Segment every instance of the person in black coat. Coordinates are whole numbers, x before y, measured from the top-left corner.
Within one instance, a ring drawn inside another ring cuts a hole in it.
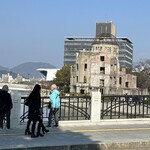
[[[33,89],[29,96],[26,100],[26,104],[29,108],[28,117],[27,127],[25,131],[25,134],[30,134],[29,126],[30,126],[31,121],[33,122],[31,132],[31,137],[35,137],[42,136],[44,135],[40,133],[41,127],[43,127],[44,126],[42,121],[40,109],[41,109],[41,95],[40,97],[41,86],[38,84],[36,84]],[[38,125],[37,131],[37,135],[35,135],[35,127],[37,122],[39,122]]]
[[[8,92],[9,89],[7,85],[4,85],[2,88],[2,90],[0,90],[0,128],[3,129],[3,122],[5,115],[6,117],[6,128],[9,129],[10,129],[10,120],[11,110],[13,106],[11,96]]]

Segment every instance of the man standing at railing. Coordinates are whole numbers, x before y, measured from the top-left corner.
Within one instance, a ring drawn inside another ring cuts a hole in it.
[[[50,100],[51,104],[50,109],[48,121],[48,127],[51,127],[51,123],[53,115],[54,115],[55,127],[58,127],[59,123],[58,119],[58,115],[60,106],[60,96],[59,98],[60,93],[57,89],[57,87],[54,83],[53,85],[51,85]]]

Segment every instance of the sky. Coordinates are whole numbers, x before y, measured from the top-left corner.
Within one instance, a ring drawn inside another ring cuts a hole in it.
[[[133,61],[136,62],[142,59],[149,59],[150,55],[150,0],[82,0],[0,0],[0,66],[8,67],[10,68],[25,62],[42,62],[49,63],[59,68],[63,66],[64,48],[64,41],[65,37],[71,36],[82,37],[94,37],[96,29],[96,22],[108,22],[112,21],[117,27],[117,37],[126,37],[130,39],[133,43],[134,49]]]

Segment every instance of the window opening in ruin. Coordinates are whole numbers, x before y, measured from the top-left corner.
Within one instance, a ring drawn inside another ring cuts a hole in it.
[[[103,88],[100,88],[101,95],[102,94],[104,93]]]
[[[120,76],[119,80],[119,84],[122,84],[122,78]]]
[[[87,69],[87,64],[84,64],[84,71],[88,70]]]
[[[82,88],[80,91],[80,94],[84,94],[85,92],[84,88],[83,90]]]
[[[104,79],[100,79],[100,86],[103,87],[104,87]]]
[[[84,78],[84,83],[87,83],[87,79],[85,75]]]
[[[77,71],[79,68],[77,63],[77,65]]]
[[[76,82],[78,82],[78,75],[76,78]]]
[[[129,87],[129,82],[125,82],[125,86],[128,87]]]
[[[104,56],[100,56],[100,61],[104,61],[105,59],[105,57]]]
[[[105,67],[100,67],[100,74],[105,74]]]

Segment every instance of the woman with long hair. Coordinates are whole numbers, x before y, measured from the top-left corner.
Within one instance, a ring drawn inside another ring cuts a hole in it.
[[[31,136],[32,138],[40,136],[42,136],[44,135],[40,133],[41,127],[43,127],[44,126],[42,122],[40,110],[41,106],[41,94],[40,96],[41,86],[38,84],[36,84],[33,89],[29,96],[26,100],[26,102],[29,108],[28,117],[27,127],[25,131],[25,134],[31,134]],[[35,128],[37,121],[39,122],[38,125],[37,131],[37,135],[35,135]],[[31,133],[29,129],[29,128],[31,121],[33,122],[31,130]]]

